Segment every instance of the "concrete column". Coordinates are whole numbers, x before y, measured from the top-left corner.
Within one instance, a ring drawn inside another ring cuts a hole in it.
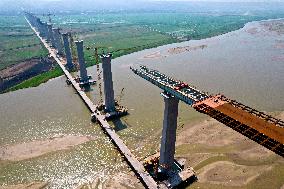
[[[56,28],[52,28],[52,29],[53,43],[54,44],[52,44],[55,49],[57,49],[57,40],[55,38],[55,34],[56,30],[55,32]]]
[[[77,48],[78,60],[80,68],[80,80],[81,82],[85,82],[88,81],[88,78],[86,66],[84,56],[83,45],[83,41],[75,41],[76,46]]]
[[[30,17],[30,22],[33,27],[36,27],[35,18],[35,16],[31,14]]]
[[[41,37],[45,37],[45,33],[44,35],[45,31],[44,29],[44,25],[40,20],[39,29],[40,35]]]
[[[53,34],[55,42],[55,46],[58,52],[58,54],[62,55],[63,53],[63,48],[61,40],[59,28],[54,28],[53,30]]]
[[[160,156],[160,167],[166,171],[171,169],[174,163],[175,146],[176,138],[177,122],[178,110],[178,106],[179,100],[173,97],[166,94],[162,94],[164,97],[165,106],[164,113],[163,127],[161,143]]]
[[[55,42],[53,33],[52,24],[48,24],[48,41],[51,42],[51,46],[55,47]]]
[[[52,25],[51,24],[47,24],[47,41],[51,42],[52,36]]]
[[[43,22],[43,34],[44,38],[48,40],[48,27],[46,22]]]
[[[103,72],[104,91],[105,97],[105,109],[108,113],[109,112],[115,111],[115,104],[113,86],[112,76],[111,65],[111,59],[112,55],[110,54],[106,55],[103,55],[101,56]]]
[[[67,62],[66,66],[68,69],[72,69],[73,67],[72,58],[71,49],[70,51],[70,46],[69,42],[68,35],[69,34],[66,33],[62,34],[62,36],[64,45],[65,53]]]
[[[43,37],[43,29],[41,20],[38,18],[37,19],[37,29],[41,37],[42,35]]]

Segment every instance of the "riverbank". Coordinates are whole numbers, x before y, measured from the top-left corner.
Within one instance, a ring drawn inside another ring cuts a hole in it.
[[[135,39],[135,35],[132,42],[126,39],[130,36],[125,36],[125,40],[121,42],[124,43],[120,48],[121,44],[117,44],[113,42],[110,42],[110,48],[105,45],[104,49],[113,52],[113,59],[126,55],[147,49],[150,49],[165,45],[171,44],[175,44],[185,41],[173,35],[169,35],[168,32],[155,31],[150,28],[142,28],[146,26],[141,26],[137,25],[137,28],[126,28],[129,33],[128,35],[133,35],[133,32],[136,33],[141,30],[141,32],[146,36],[139,36],[139,38]],[[63,75],[64,74],[55,68],[44,73],[38,72],[33,74],[29,74],[26,72],[27,77],[23,78],[19,81],[15,82],[10,82],[11,84],[8,89],[3,92],[9,92],[21,89],[40,86],[39,85],[46,82],[50,79]],[[244,25],[241,23],[244,21],[240,21],[240,23],[235,23],[235,25],[228,27],[216,29],[210,32],[203,32],[202,34],[194,33],[192,37],[187,37],[188,39],[193,40],[199,39],[198,40],[216,36],[230,32],[233,30],[241,29]],[[89,36],[95,37],[100,36],[103,31],[99,31],[98,35],[92,35],[87,33],[93,30],[88,31],[86,28],[76,29],[79,34],[79,38],[85,39],[86,46],[93,48],[91,43],[94,39]],[[85,55],[86,62],[88,67],[95,65],[94,52],[86,50]],[[74,47],[71,53],[76,54]],[[82,30],[82,34],[80,36],[80,30]],[[119,32],[115,35],[121,35]],[[174,51],[178,51],[181,49],[177,49]],[[149,32],[148,36],[147,38],[147,32]],[[155,35],[157,39],[153,38]],[[114,35],[109,37],[115,37]],[[143,37],[143,40],[139,39]],[[146,32],[145,35],[143,32]],[[103,49],[99,49],[100,51]],[[173,52],[171,53],[177,53]]]
[[[282,62],[274,58],[284,51],[278,46],[283,35],[263,29],[257,22],[238,31],[212,38],[162,46],[154,49],[150,49],[134,53],[114,59],[112,65],[115,96],[121,96],[121,103],[129,108],[130,115],[123,118],[113,123],[113,127],[132,152],[140,159],[155,152],[159,149],[163,118],[163,99],[160,95],[159,89],[134,75],[128,67],[142,64],[178,79],[180,79],[205,91],[216,93],[221,92],[229,97],[259,110],[270,112],[283,111],[282,95],[284,90],[282,79]],[[0,134],[1,145],[11,145],[37,140],[44,141],[56,134],[86,136],[93,136],[97,139],[71,148],[67,150],[59,150],[26,160],[4,164],[0,164],[0,185],[10,184],[29,183],[33,181],[49,182],[48,188],[75,188],[83,185],[87,185],[100,178],[99,183],[104,182],[103,188],[117,175],[121,173],[128,175],[132,174],[117,151],[98,126],[91,122],[89,112],[72,88],[67,86],[65,77],[58,77],[38,87],[26,89],[0,95],[1,113]],[[282,161],[270,152],[239,134],[195,111],[181,102],[179,108],[177,149],[176,156],[187,158],[187,165],[193,166],[201,176],[200,181],[190,187],[196,188],[261,188],[270,184],[272,189],[279,189],[279,185],[282,181]],[[87,94],[95,104],[100,99],[98,86],[94,86]],[[89,67],[87,73],[95,75],[97,67]],[[251,169],[259,169],[260,175]],[[137,178],[130,176],[136,184]],[[257,32],[252,34],[250,28]],[[206,44],[206,48],[199,48]],[[231,178],[228,169],[232,172]]]

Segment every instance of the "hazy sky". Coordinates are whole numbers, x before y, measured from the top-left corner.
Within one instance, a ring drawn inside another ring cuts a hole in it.
[[[273,2],[271,1],[278,2],[284,2],[284,0],[137,0],[140,1],[205,1],[209,2],[207,1],[218,2]],[[40,0],[43,1],[69,1],[67,0]],[[131,2],[134,0],[129,0],[129,2]],[[117,0],[118,3],[121,0]]]
[[[190,2],[222,2],[266,2],[263,4],[269,4],[273,2],[279,2],[284,4],[284,0],[0,0],[0,13],[4,11],[20,11],[23,9],[33,11],[43,11],[48,10],[52,11],[65,10],[79,10],[77,11],[84,10],[108,10],[133,9],[131,10],[142,8],[147,9],[151,8],[156,9],[162,8],[167,9],[173,8],[186,9],[179,3],[174,3],[169,1]],[[156,2],[167,2],[169,3],[158,4]],[[205,3],[201,5],[204,7],[209,6]]]

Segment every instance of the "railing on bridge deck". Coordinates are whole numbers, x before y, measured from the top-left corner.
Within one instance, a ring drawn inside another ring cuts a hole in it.
[[[156,70],[149,69],[145,66],[141,65],[140,69],[130,68],[133,72],[143,78],[157,86],[163,90],[167,93],[172,95],[179,99],[180,100],[191,106],[197,102],[201,101],[206,99],[210,97],[204,92],[198,90],[193,87],[188,85],[183,82],[175,80],[174,79],[163,74]]]

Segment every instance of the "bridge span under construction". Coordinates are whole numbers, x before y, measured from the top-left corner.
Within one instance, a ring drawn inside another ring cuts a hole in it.
[[[206,92],[203,92],[181,81],[174,79],[163,74],[156,70],[150,69],[145,66],[141,65],[138,69],[132,68],[131,69],[134,73],[145,79],[165,91],[165,93],[178,99],[193,107],[196,111],[206,114],[227,126],[240,133],[270,150],[283,157],[284,157],[284,124],[283,120],[277,119],[271,116],[242,104],[234,100],[231,100],[223,95],[210,95]]]

